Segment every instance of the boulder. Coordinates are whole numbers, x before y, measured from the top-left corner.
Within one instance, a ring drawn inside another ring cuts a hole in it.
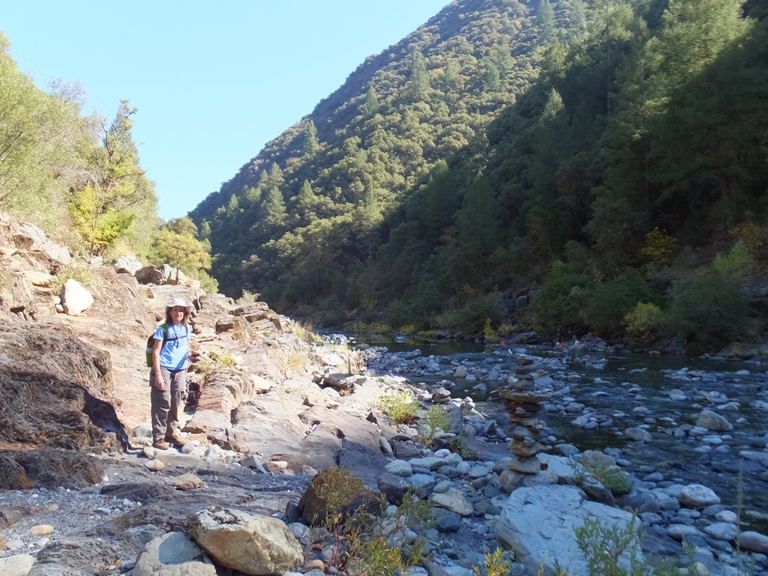
[[[50,240],[42,230],[33,224],[26,223],[17,227],[13,233],[13,239],[15,248],[30,251],[37,251],[42,252],[53,260],[62,264],[67,265],[71,263],[72,259],[69,249]]]
[[[446,491],[441,493],[433,492],[429,497],[428,502],[434,506],[444,508],[461,516],[470,516],[474,511],[471,503],[463,491],[455,488],[450,488]]]
[[[595,520],[602,526],[625,526],[631,522],[633,517],[629,512],[587,500],[582,491],[574,487],[553,485],[544,487],[519,488],[513,492],[502,511],[500,519],[496,527],[496,537],[505,547],[514,551],[516,561],[525,565],[529,574],[538,574],[540,565],[545,576],[555,575],[554,565],[555,561],[568,568],[570,574],[589,574],[584,557],[576,541],[574,528],[583,525],[587,519]]]
[[[707,487],[699,484],[691,484],[683,488],[679,497],[680,504],[685,507],[696,508],[703,508],[710,505],[719,504],[721,500],[714,491]]]
[[[27,576],[35,562],[35,558],[33,556],[26,554],[21,554],[19,555],[11,556],[4,558],[0,558],[0,573],[4,576]]]
[[[181,532],[171,532],[148,543],[140,554],[132,572],[132,576],[216,576],[216,569],[206,555],[197,545]]]
[[[379,491],[387,498],[388,502],[398,505],[401,504],[406,493],[413,488],[408,479],[401,476],[385,472],[379,476],[377,483]]]
[[[204,485],[203,481],[198,477],[191,473],[186,473],[179,476],[172,478],[169,482],[171,486],[183,491],[202,488]]]
[[[114,263],[115,270],[119,273],[126,273],[134,276],[143,266],[133,255],[121,255]]]
[[[635,427],[625,429],[624,433],[630,440],[644,442],[651,442],[652,438],[651,434],[645,430],[641,428]]]
[[[703,410],[697,418],[696,425],[713,431],[729,431],[733,430],[733,425],[728,420],[721,416],[710,410]]]
[[[752,531],[746,531],[736,535],[736,542],[741,549],[768,555],[768,536]]]
[[[298,507],[304,518],[312,525],[318,525],[330,514],[340,514],[346,518],[360,509],[379,516],[382,512],[382,503],[380,498],[353,477],[338,468],[333,467],[320,472],[311,482],[302,496],[298,503]]]
[[[199,512],[189,517],[188,528],[190,536],[220,565],[255,576],[279,574],[294,569],[303,562],[303,551],[301,545],[283,522],[271,517],[247,513],[236,509],[216,507]]]
[[[65,284],[62,289],[61,295],[62,305],[66,314],[72,316],[78,316],[93,304],[94,299],[90,292],[74,279],[70,278]]]

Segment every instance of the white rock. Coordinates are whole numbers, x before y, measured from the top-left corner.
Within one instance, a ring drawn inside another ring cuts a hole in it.
[[[32,555],[22,554],[4,558],[0,558],[0,573],[4,576],[27,576],[36,560]]]
[[[691,484],[683,488],[679,497],[681,506],[692,508],[703,508],[710,505],[719,504],[721,500],[714,491],[707,487],[699,484]]]
[[[204,552],[192,541],[180,532],[172,532],[150,541],[139,556],[131,576],[216,576],[216,569]]]
[[[75,280],[70,278],[63,287],[61,295],[64,312],[68,315],[73,316],[77,316],[93,304],[94,300],[90,292]]]

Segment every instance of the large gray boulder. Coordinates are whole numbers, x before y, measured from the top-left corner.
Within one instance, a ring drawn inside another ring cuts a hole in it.
[[[733,430],[733,425],[725,418],[710,410],[705,409],[700,414],[696,422],[696,425],[712,431],[729,431]]]
[[[114,263],[115,270],[119,273],[126,273],[134,276],[143,266],[140,261],[131,255],[121,255]]]
[[[216,576],[216,570],[214,566],[202,550],[181,532],[171,532],[149,542],[139,556],[130,576]]]
[[[768,536],[752,531],[746,531],[737,535],[736,540],[737,543],[742,549],[763,554],[768,554]]]
[[[576,541],[574,528],[583,525],[587,519],[595,520],[603,526],[617,525],[623,527],[632,522],[633,515],[623,510],[587,500],[585,494],[576,487],[554,485],[516,489],[508,499],[496,527],[496,538],[505,547],[514,551],[516,561],[525,565],[529,574],[537,574],[541,565],[545,576],[555,575],[554,565],[557,560],[561,566],[568,566],[570,576],[589,576],[584,557]]]
[[[26,554],[21,554],[4,558],[0,558],[0,573],[4,576],[27,576],[35,562],[35,558],[33,556]]]
[[[216,562],[226,567],[256,576],[280,574],[294,569],[303,562],[303,551],[301,545],[282,521],[269,517],[247,513],[236,509],[226,509],[217,507],[199,512],[189,518],[188,529],[190,535]]]
[[[43,252],[51,259],[62,264],[67,265],[71,263],[72,259],[69,249],[64,246],[50,240],[42,230],[33,224],[27,223],[20,225],[13,230],[13,240],[16,248],[31,251]]]

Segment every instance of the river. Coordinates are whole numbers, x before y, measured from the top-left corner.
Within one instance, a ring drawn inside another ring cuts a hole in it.
[[[391,354],[408,356],[407,368],[399,372],[414,382],[434,383],[446,379],[457,384],[452,397],[470,396],[480,404],[487,403],[489,412],[499,405],[494,390],[506,384],[504,375],[513,371],[519,354],[527,354],[556,381],[565,383],[563,398],[548,404],[541,414],[558,441],[572,444],[581,450],[620,448],[638,478],[653,471],[676,483],[701,483],[715,490],[725,504],[746,512],[750,524],[765,533],[768,528],[768,465],[740,457],[745,451],[764,455],[768,464],[768,362],[763,359],[741,362],[673,355],[654,355],[554,349],[550,347],[503,347],[457,342],[430,344],[415,342],[387,342],[373,340],[370,345],[385,346]],[[734,428],[729,431],[710,431],[695,427],[699,415],[707,408],[726,419]],[[623,431],[633,427],[642,428],[651,434],[652,442],[630,441]],[[458,364],[467,366],[478,378],[459,378],[452,374]],[[502,381],[487,378],[495,372],[502,374]],[[581,416],[581,425],[573,424]]]

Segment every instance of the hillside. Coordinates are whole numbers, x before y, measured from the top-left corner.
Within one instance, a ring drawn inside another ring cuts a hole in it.
[[[697,0],[620,0],[516,2],[490,0],[455,2],[401,42],[361,65],[340,88],[299,124],[284,132],[190,215],[209,237],[215,257],[212,271],[226,292],[257,291],[276,306],[336,324],[352,319],[477,332],[486,324],[526,323],[542,331],[595,332],[643,338],[675,335],[709,345],[758,333],[761,303],[749,302],[741,287],[760,278],[766,262],[765,192],[768,182],[765,166],[768,135],[765,2]],[[537,285],[542,288],[532,310],[512,310],[513,298]]]

